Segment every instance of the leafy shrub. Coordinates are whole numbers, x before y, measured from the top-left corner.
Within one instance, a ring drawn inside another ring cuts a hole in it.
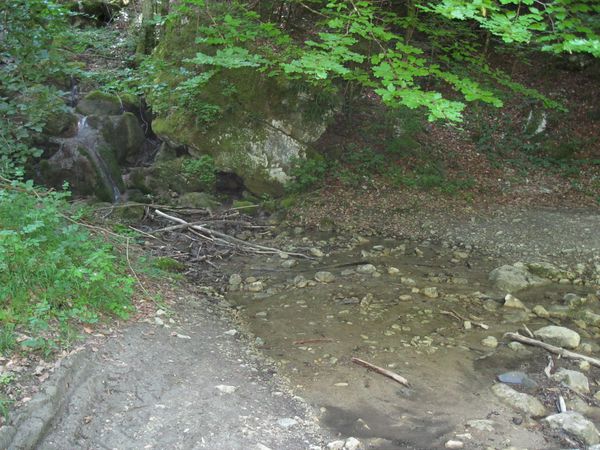
[[[69,207],[65,200],[68,194],[64,192],[35,192],[32,183],[4,182],[0,187],[0,324],[3,330],[1,352],[7,352],[15,344],[9,333],[14,330],[33,336],[20,344],[35,348],[53,349],[64,343],[58,335],[64,338],[71,336],[70,326],[75,323],[93,323],[99,320],[100,314],[107,313],[123,318],[127,317],[131,309],[130,299],[133,292],[133,282],[115,256],[110,245],[92,235],[65,214]]]
[[[182,165],[183,176],[188,181],[192,179],[199,182],[207,190],[213,190],[216,182],[216,170],[213,158],[209,155],[202,155],[198,158],[190,159],[185,160]]]
[[[317,158],[297,159],[292,163],[291,175],[295,179],[287,185],[290,192],[298,192],[305,191],[316,186],[319,183],[323,181],[328,170],[328,163],[321,157]]]

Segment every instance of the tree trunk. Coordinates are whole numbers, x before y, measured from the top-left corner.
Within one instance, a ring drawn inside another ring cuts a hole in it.
[[[154,0],[142,0],[142,16],[141,27],[136,52],[139,56],[150,54],[155,44],[155,26],[153,21],[154,17]]]

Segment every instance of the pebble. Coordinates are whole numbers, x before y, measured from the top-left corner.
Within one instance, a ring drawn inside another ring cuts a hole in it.
[[[292,418],[282,418],[277,421],[277,424],[283,428],[289,428],[298,424],[298,421]]]
[[[218,385],[214,387],[219,390],[221,392],[226,394],[230,394],[234,393],[237,389],[237,387],[229,385]]]
[[[481,344],[486,347],[495,348],[498,346],[498,342],[495,336],[488,336],[481,341]]]
[[[237,286],[241,284],[242,282],[242,278],[240,274],[232,274],[229,278],[229,284],[232,286]]]
[[[324,255],[323,251],[322,251],[319,249],[314,247],[309,250],[312,256],[319,258],[323,257]]]
[[[293,259],[285,259],[281,264],[282,267],[285,268],[291,268],[297,265],[297,261]]]
[[[324,271],[320,271],[315,274],[315,280],[319,282],[325,283],[329,283],[334,281],[335,280],[335,276],[330,272]]]
[[[423,289],[422,288],[421,293],[424,295],[429,298],[437,298],[439,295],[438,291],[436,287],[427,287]]]
[[[524,305],[522,301],[511,294],[507,294],[504,299],[504,307],[509,308],[513,308],[523,310],[527,310],[526,306]]]
[[[351,437],[347,439],[346,440],[344,444],[343,450],[358,450],[363,448],[363,447],[361,443],[357,438]]]
[[[359,265],[356,269],[356,272],[364,274],[372,274],[376,272],[377,270],[375,266],[371,264],[367,264],[363,265]]]
[[[400,273],[400,270],[398,268],[394,267],[389,267],[387,270],[388,274],[391,275],[396,275]]]
[[[550,315],[548,311],[541,305],[536,305],[532,310],[535,315],[541,318],[548,318]]]
[[[448,440],[445,444],[445,448],[452,449],[461,449],[464,447],[464,443],[462,441],[454,440]]]
[[[262,281],[256,281],[249,283],[248,288],[247,286],[248,291],[253,292],[260,292],[264,289],[264,285]]]

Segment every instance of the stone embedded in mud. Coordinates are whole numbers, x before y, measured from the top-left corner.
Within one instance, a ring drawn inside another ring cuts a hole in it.
[[[533,313],[537,316],[541,318],[546,318],[550,317],[550,315],[548,311],[541,305],[536,305],[532,310]]]
[[[324,256],[324,252],[318,248],[314,247],[309,250],[312,256],[314,256],[318,258],[320,258]]]
[[[353,437],[349,437],[351,438],[346,439],[345,444],[344,442],[343,450],[359,450],[363,449],[363,446],[361,442],[357,439]]]
[[[599,326],[600,324],[600,315],[593,312],[589,310],[585,310],[583,313],[583,319],[587,324],[595,326]]]
[[[576,332],[565,327],[551,325],[539,329],[534,332],[535,337],[550,344],[570,349],[574,349],[578,347],[580,343],[580,335]]]
[[[329,283],[334,281],[335,280],[335,276],[330,272],[324,271],[320,271],[315,274],[315,280],[319,282],[325,283]]]
[[[589,393],[590,391],[588,378],[584,374],[580,372],[563,368],[559,368],[557,372],[552,375],[552,379],[556,381],[565,383],[568,386],[575,391],[581,393]]]
[[[517,267],[509,265],[504,265],[493,270],[489,275],[489,279],[493,284],[495,288],[505,292],[512,293],[533,286],[541,286],[549,283],[549,280],[539,277],[531,273],[526,269],[522,267]]]
[[[546,415],[546,410],[542,403],[534,397],[525,393],[521,393],[504,384],[495,384],[492,388],[492,390],[496,396],[500,398],[503,402],[515,409],[524,413],[532,417],[540,417]]]
[[[226,394],[230,394],[234,393],[237,389],[237,387],[228,385],[218,385],[214,387],[221,392]]]
[[[389,267],[387,270],[388,274],[391,275],[396,275],[400,273],[400,270],[398,268],[394,267]]]
[[[493,336],[488,336],[481,341],[481,344],[486,347],[492,348],[496,348],[498,346],[498,342],[496,338]]]
[[[464,443],[462,441],[454,440],[450,440],[445,443],[445,448],[452,449],[461,449],[464,447]]]
[[[511,294],[507,294],[504,299],[504,307],[509,308],[513,308],[523,310],[527,310],[527,308],[520,299],[517,298]]]
[[[260,292],[264,289],[264,285],[262,281],[257,281],[250,283],[247,287],[248,291],[253,292]]]
[[[422,289],[421,293],[425,296],[429,298],[437,298],[439,295],[438,291],[436,287],[427,287],[423,289]]]
[[[577,412],[569,411],[546,417],[543,421],[549,425],[551,429],[560,429],[573,437],[582,441],[587,445],[592,445],[600,443],[600,437],[598,431],[593,423]]]
[[[240,274],[232,274],[229,278],[229,285],[234,286],[239,286],[242,282],[242,278]]]
[[[375,266],[371,264],[364,264],[366,265],[361,265],[357,266],[356,270],[358,273],[365,274],[372,274],[376,272],[377,270]]]

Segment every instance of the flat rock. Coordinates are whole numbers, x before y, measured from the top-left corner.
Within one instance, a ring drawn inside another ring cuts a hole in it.
[[[500,382],[507,384],[520,385],[528,389],[533,389],[537,388],[538,384],[525,373],[518,371],[510,371],[498,375],[497,378]]]
[[[534,397],[525,393],[521,393],[504,384],[495,384],[492,388],[492,390],[496,396],[500,398],[503,402],[515,409],[533,417],[540,417],[546,415],[546,410],[542,403]]]
[[[526,269],[522,267],[517,267],[509,265],[504,265],[493,270],[489,275],[489,279],[493,284],[496,289],[509,293],[513,293],[526,288],[534,286],[539,286],[547,284],[550,282],[549,280],[539,277],[531,273]]]
[[[577,412],[569,411],[546,417],[543,421],[549,425],[551,429],[559,429],[588,445],[594,445],[600,442],[598,431],[593,423]]]
[[[589,393],[590,391],[588,378],[582,373],[574,370],[564,369],[566,368],[560,368],[551,376],[555,381],[562,382],[577,392],[582,393]]]
[[[364,274],[372,274],[376,272],[377,270],[375,266],[371,264],[363,264],[365,265],[360,265],[356,267],[356,272]]]
[[[509,308],[513,308],[523,310],[527,310],[527,308],[520,299],[519,299],[511,294],[507,294],[504,299],[504,307]]]
[[[329,283],[334,281],[335,280],[335,276],[330,272],[324,271],[320,271],[315,274],[315,280],[319,282],[325,283]]]
[[[234,393],[237,389],[237,387],[236,386],[226,385],[218,385],[214,387],[219,390],[221,392],[226,394],[230,394]]]
[[[577,348],[580,343],[580,335],[576,332],[565,327],[551,325],[539,329],[534,332],[535,337],[545,342],[553,345],[571,349]]]

